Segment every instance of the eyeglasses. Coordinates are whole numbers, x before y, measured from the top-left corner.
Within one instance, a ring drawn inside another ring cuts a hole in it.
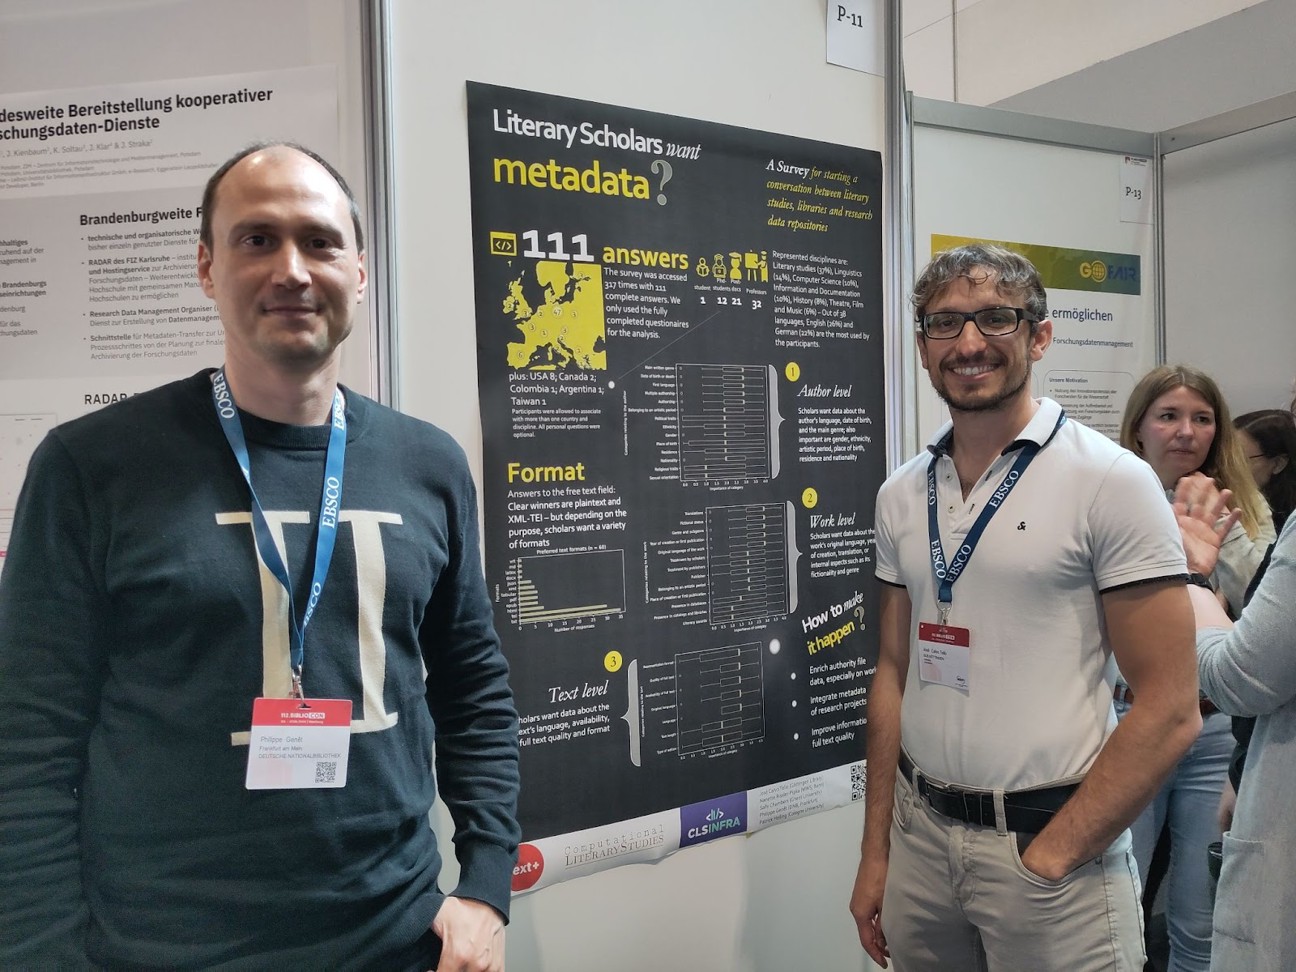
[[[950,311],[927,314],[918,319],[920,330],[926,337],[939,340],[952,339],[961,335],[968,321],[974,322],[980,333],[986,337],[1001,337],[1014,333],[1023,319],[1031,323],[1037,323],[1039,318],[1030,316],[1023,308],[1009,307],[994,307],[971,312]]]

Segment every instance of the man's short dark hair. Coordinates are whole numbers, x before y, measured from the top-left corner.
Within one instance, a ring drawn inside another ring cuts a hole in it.
[[[917,318],[922,318],[929,303],[960,277],[976,284],[990,279],[1000,292],[1022,300],[1024,308],[1030,316],[1041,320],[1047,316],[1047,299],[1038,271],[1030,261],[1016,252],[995,244],[976,242],[943,251],[935,255],[916,281],[911,298]]]
[[[342,190],[347,200],[353,224],[358,252],[363,253],[365,248],[361,217],[355,196],[345,179],[335,167],[317,153],[297,143],[280,141],[266,141],[252,144],[241,150],[223,163],[208,180],[203,191],[200,230],[200,241],[210,250],[213,244],[212,231],[212,218],[218,186],[230,169],[251,154],[271,148],[280,147],[291,149],[308,157],[323,167]]]

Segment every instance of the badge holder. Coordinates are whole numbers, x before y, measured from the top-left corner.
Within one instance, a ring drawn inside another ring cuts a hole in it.
[[[347,776],[352,700],[320,699],[282,699],[261,697],[254,701],[246,784],[248,790],[336,788],[345,786]]]

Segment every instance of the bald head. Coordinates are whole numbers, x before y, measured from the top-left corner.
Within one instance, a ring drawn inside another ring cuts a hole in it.
[[[215,171],[206,184],[202,199],[200,231],[200,242],[210,250],[212,246],[212,223],[215,209],[219,202],[219,186],[231,169],[250,156],[268,153],[294,152],[306,156],[324,169],[342,191],[347,201],[355,236],[357,251],[363,253],[365,246],[361,218],[355,196],[343,176],[325,159],[306,147],[290,142],[261,142],[249,146],[229,158]]]

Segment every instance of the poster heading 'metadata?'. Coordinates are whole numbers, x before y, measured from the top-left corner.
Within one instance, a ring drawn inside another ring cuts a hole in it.
[[[661,175],[661,186],[671,178],[671,168],[666,158],[698,160],[702,152],[702,142],[682,144],[639,132],[634,126],[614,127],[606,122],[599,124],[586,120],[564,122],[523,115],[510,107],[491,109],[492,128],[498,133],[555,142],[570,150],[576,144],[656,156],[650,170]],[[557,159],[529,162],[497,157],[493,159],[493,181],[539,188],[573,191],[645,200],[653,197],[648,177],[625,168],[605,168],[597,158],[586,168],[561,164]],[[667,202],[666,194],[658,193],[655,200],[662,206]]]

